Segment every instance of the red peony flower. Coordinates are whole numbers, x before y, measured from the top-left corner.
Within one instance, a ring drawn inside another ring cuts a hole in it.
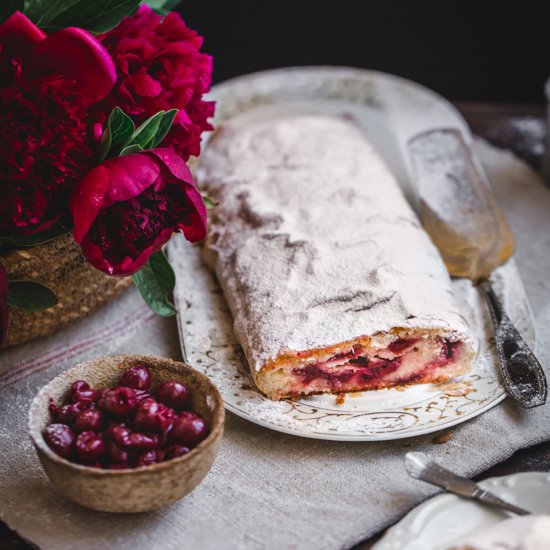
[[[88,261],[97,268],[110,275],[126,276],[134,273],[143,267],[151,254],[159,250],[169,239],[174,231],[180,229],[189,241],[194,242],[204,239],[206,232],[206,209],[201,196],[195,187],[192,176],[184,161],[170,149],[156,149],[133,155],[127,155],[109,160],[91,170],[79,183],[71,202],[71,210],[74,222],[74,238],[80,245]]]
[[[6,271],[4,267],[0,263],[0,347],[5,339],[7,333],[8,323],[8,318],[7,301],[9,285],[8,276]]]
[[[2,186],[2,199],[0,203],[0,235],[13,236],[40,232],[54,225],[66,210],[69,195],[77,180],[93,163],[87,120],[87,109],[109,93],[117,76],[111,57],[99,42],[90,34],[79,28],[67,28],[47,36],[20,12],[16,12],[0,26],[0,159],[0,182]]]
[[[180,109],[174,124],[163,145],[172,148],[186,161],[190,155],[198,155],[200,151],[200,136],[202,131],[213,129],[207,119],[214,114],[214,103],[202,101],[202,94],[209,90],[212,71],[212,57],[200,52],[203,40],[195,31],[188,28],[177,13],[169,13],[163,19],[143,3],[135,15],[126,18],[114,29],[98,37],[112,56],[116,66],[118,78],[112,93],[106,101],[108,110],[117,105],[141,122],[161,110]]]

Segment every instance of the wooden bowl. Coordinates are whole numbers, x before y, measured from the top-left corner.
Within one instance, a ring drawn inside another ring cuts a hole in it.
[[[98,359],[80,364],[59,375],[41,389],[32,402],[29,413],[29,431],[39,458],[52,484],[68,498],[86,507],[101,511],[122,513],[143,512],[160,508],[168,505],[190,493],[202,480],[209,470],[219,449],[224,427],[224,405],[218,390],[206,376],[183,363],[157,357],[134,355],[119,355]],[[123,370],[137,364],[146,365],[150,369],[154,387],[167,380],[174,379],[185,384],[190,390],[193,409],[205,419],[210,429],[210,435],[187,454],[161,463],[133,469],[107,470],[86,466],[69,461],[54,453],[45,442],[42,432],[51,421],[48,405],[51,397],[57,403],[65,402],[71,383],[80,379],[87,381],[91,387],[100,389],[116,385]]]

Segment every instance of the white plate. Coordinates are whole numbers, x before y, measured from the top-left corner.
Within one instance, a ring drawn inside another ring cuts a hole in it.
[[[343,404],[337,404],[335,396],[325,395],[292,401],[272,401],[264,397],[255,387],[239,346],[233,335],[231,316],[217,280],[201,262],[199,248],[190,246],[181,238],[173,238],[169,249],[171,260],[177,274],[176,301],[181,344],[186,361],[209,376],[220,389],[228,410],[256,423],[276,430],[305,437],[346,441],[374,441],[416,436],[449,427],[474,417],[499,403],[506,396],[497,376],[491,322],[478,294],[467,280],[453,281],[455,296],[479,343],[478,356],[472,372],[456,384],[438,385],[427,384],[410,386],[403,390],[388,389],[347,395]],[[404,145],[413,134],[434,126],[458,127],[470,139],[469,131],[459,113],[443,98],[412,82],[382,73],[355,69],[322,67],[284,69],[253,74],[226,82],[215,87],[211,95],[217,102],[216,126],[227,119],[244,124],[290,112],[347,114],[355,118],[406,190],[410,188]],[[495,273],[494,282],[508,313],[530,345],[534,345],[534,326],[522,284],[513,260]]]
[[[453,546],[460,546],[460,541],[482,529],[489,527],[514,515],[472,501],[448,494],[443,494],[430,499],[415,508],[400,521],[388,530],[381,540],[373,546],[373,550],[445,550]],[[481,486],[508,501],[535,513],[550,513],[550,473],[527,472],[492,478],[480,482]]]

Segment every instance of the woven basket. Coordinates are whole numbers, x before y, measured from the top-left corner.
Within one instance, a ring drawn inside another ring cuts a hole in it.
[[[10,252],[0,257],[0,262],[5,268],[10,278],[36,281],[45,285],[54,292],[58,300],[56,306],[40,312],[27,312],[9,307],[9,325],[7,338],[4,343],[4,347],[22,343],[37,337],[51,334],[73,321],[89,314],[117,296],[131,285],[131,278],[110,277],[92,267],[86,260],[70,233],[41,245]]]

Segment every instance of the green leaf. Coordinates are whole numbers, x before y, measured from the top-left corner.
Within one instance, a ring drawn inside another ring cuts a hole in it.
[[[145,149],[150,148],[159,129],[160,123],[164,116],[165,112],[164,111],[160,111],[149,118],[140,125],[132,134],[125,144],[125,148],[131,145],[138,145]]]
[[[211,198],[206,195],[203,194],[202,197],[203,200],[208,211],[218,206],[218,203],[214,202]]]
[[[165,0],[163,4],[163,9],[167,10],[171,10],[181,3],[182,0]]]
[[[176,312],[174,305],[168,300],[168,296],[172,293],[175,286],[175,274],[164,252],[160,251],[152,254],[146,265],[131,277],[138,288],[145,302],[155,313],[166,317],[173,316]]]
[[[115,107],[110,118],[112,118],[111,125],[111,131],[112,147],[121,147],[129,138],[135,130],[135,126],[133,120],[118,107]]]
[[[175,117],[179,109],[173,109],[164,113],[161,119],[156,133],[151,144],[151,148],[155,148],[160,144],[171,128]]]
[[[146,4],[153,9],[158,10],[162,10],[165,0],[145,0],[144,4]]]
[[[14,12],[18,10],[22,12],[24,9],[24,0],[3,0],[2,5],[0,5],[0,23],[1,23],[10,17]]]
[[[33,281],[21,280],[10,280],[7,303],[11,307],[27,311],[36,312],[55,306],[57,303],[57,299],[55,295],[50,289],[43,285]]]
[[[158,15],[162,16],[163,18],[170,12],[167,10],[165,10],[161,8],[152,8],[152,11]]]
[[[20,247],[25,248],[43,244],[61,236],[69,232],[70,228],[60,225],[59,226],[55,226],[49,229],[33,235],[27,235],[7,237],[0,237],[0,246],[3,245],[10,246],[15,248]]]
[[[123,148],[119,155],[119,156],[123,156],[131,154],[136,154],[142,152],[144,149],[140,145],[136,144]]]
[[[100,33],[105,32],[117,26],[121,19],[131,14],[140,4],[141,0],[53,0],[48,4],[40,3],[41,10],[31,10],[35,16],[39,16],[36,21],[37,25],[47,32],[52,32],[68,26],[77,26],[94,33]]]
[[[58,15],[71,8],[74,4],[78,4],[79,0],[54,0],[47,3],[42,1],[40,4],[42,11],[38,13],[39,17],[36,23],[41,27],[46,25],[53,19]]]
[[[38,21],[47,8],[48,4],[52,0],[25,0],[24,5],[25,3],[24,12],[26,16],[27,16],[34,22]]]
[[[113,157],[117,156],[121,148],[128,140],[135,130],[135,126],[131,118],[126,114],[119,107],[115,107],[111,113],[101,139],[99,159],[100,162],[109,156]]]
[[[145,3],[155,10],[162,13],[163,12],[165,13],[171,10],[179,4],[183,0],[147,0],[143,3]]]
[[[171,127],[178,110],[174,109],[168,111],[160,111],[143,122],[138,128],[134,130],[130,137],[125,142],[120,153],[120,156],[127,154],[138,152],[156,147],[164,138],[169,131]]]

